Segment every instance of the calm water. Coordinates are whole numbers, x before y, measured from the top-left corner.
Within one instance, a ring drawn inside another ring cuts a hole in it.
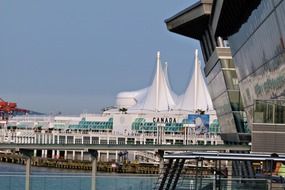
[[[69,170],[50,168],[46,168],[32,167],[31,185],[32,189],[30,190],[87,190],[91,188],[91,171]],[[141,175],[130,175],[107,173],[99,173],[96,180],[97,190],[147,190],[152,189],[154,183],[157,179],[157,176]],[[6,163],[0,163],[0,190],[24,190],[25,184],[25,166]]]

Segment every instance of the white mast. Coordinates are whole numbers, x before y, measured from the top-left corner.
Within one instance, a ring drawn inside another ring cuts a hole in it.
[[[159,66],[160,62],[160,53],[158,50],[157,55],[157,65],[156,74],[157,72],[156,81],[156,103],[155,110],[157,113],[158,109],[158,105],[159,99],[158,101],[159,95],[159,74],[160,76],[159,70],[160,64]]]
[[[194,109],[195,109],[194,111],[198,110],[197,109],[197,97],[198,93],[197,95],[198,91],[197,93],[198,89],[197,91],[198,85],[198,51],[196,48],[195,53],[195,61],[194,70],[195,68],[194,73],[194,79],[195,83],[194,81],[195,86],[194,91]]]
[[[170,87],[170,84],[168,76],[168,64],[169,63],[165,62],[164,67],[164,74],[168,87]]]

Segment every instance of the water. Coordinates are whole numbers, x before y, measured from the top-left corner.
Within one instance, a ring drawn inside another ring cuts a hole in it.
[[[31,190],[86,190],[91,189],[91,171],[70,170],[53,168],[48,168],[32,167],[31,184]],[[96,184],[97,190],[147,190],[152,189],[154,183],[157,179],[157,176],[153,175],[137,175],[135,174],[131,175],[111,173],[98,173],[96,180]],[[0,190],[24,190],[25,184],[25,166],[21,165],[12,164],[6,163],[0,163]]]

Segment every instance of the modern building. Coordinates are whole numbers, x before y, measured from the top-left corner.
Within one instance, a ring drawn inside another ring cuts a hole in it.
[[[228,142],[245,142],[249,141],[251,135],[252,149],[253,152],[268,152],[285,153],[285,123],[284,99],[285,85],[284,81],[285,67],[284,45],[285,29],[285,0],[202,0],[166,20],[167,27],[170,31],[199,40],[201,45],[205,62],[205,72],[210,92],[221,126],[222,138]],[[246,120],[243,114],[246,113]]]
[[[235,66],[233,63],[231,52],[226,40],[215,36],[211,24],[213,2],[210,0],[203,0],[193,5],[170,18],[166,20],[167,28],[171,31],[200,41],[202,51],[205,62],[205,77],[206,75],[209,90],[221,127],[221,134],[225,143],[242,143],[250,141],[250,135],[246,120],[242,102],[240,95],[240,91]]]

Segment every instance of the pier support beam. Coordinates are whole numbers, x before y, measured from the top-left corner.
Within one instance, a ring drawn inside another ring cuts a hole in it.
[[[29,190],[31,189],[30,186],[30,182],[31,166],[31,157],[33,156],[34,152],[34,150],[22,149],[20,149],[19,152],[23,154],[26,158],[26,169],[25,184],[25,190]]]
[[[97,166],[97,160],[98,154],[97,150],[89,150],[87,151],[91,154],[92,166],[92,170],[91,185],[91,190],[96,190],[96,182]]]
[[[232,190],[232,161],[227,161],[227,165],[226,163],[227,169],[227,175],[226,173],[227,177],[227,188],[228,190]]]
[[[164,151],[162,150],[157,150],[156,153],[158,155],[159,159],[159,172],[160,174],[163,173],[164,165],[164,157],[163,159]]]

